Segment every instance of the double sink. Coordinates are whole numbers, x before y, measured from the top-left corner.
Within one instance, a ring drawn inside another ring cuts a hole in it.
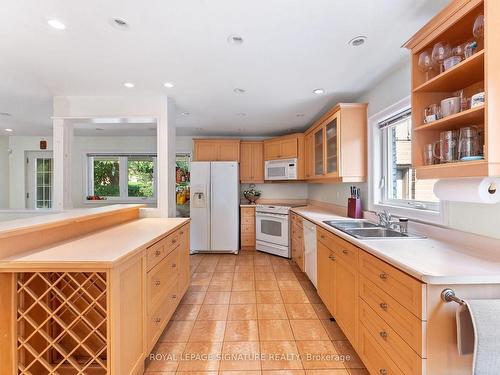
[[[378,225],[365,220],[331,220],[329,221],[324,221],[324,223],[332,227],[361,240],[384,239],[394,238],[395,239],[411,239],[426,238],[423,236],[417,235],[415,234],[405,233],[389,228]]]

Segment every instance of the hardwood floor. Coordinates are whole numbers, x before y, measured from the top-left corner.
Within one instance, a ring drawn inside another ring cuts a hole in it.
[[[192,277],[190,287],[150,357],[145,374],[276,375],[369,375],[362,363],[336,323],[329,320],[330,315],[318,296],[314,287],[303,273],[289,260],[254,251],[242,251],[238,256],[209,254],[190,256]]]

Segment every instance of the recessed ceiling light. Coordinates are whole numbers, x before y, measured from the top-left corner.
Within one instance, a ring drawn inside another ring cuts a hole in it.
[[[324,89],[319,88],[314,90],[313,91],[314,94],[319,94],[317,95],[322,94],[324,93]]]
[[[95,128],[96,131],[104,131],[104,129],[102,128]]]
[[[348,42],[348,45],[355,47],[361,46],[362,45],[366,42],[367,38],[366,36],[358,36],[352,39]]]
[[[300,117],[298,118],[303,117],[306,116],[302,113],[299,113],[295,115],[297,116],[295,117]]]
[[[129,25],[127,21],[122,18],[112,18],[110,21],[111,25],[122,30],[126,30],[129,29]]]
[[[181,112],[181,115],[186,116],[190,115],[190,113],[188,112]]]
[[[243,44],[244,40],[241,36],[237,35],[230,35],[227,39],[228,43],[236,45],[240,45]]]
[[[0,116],[5,116],[9,117],[12,116],[11,113],[5,112],[0,112]]]
[[[47,21],[48,25],[49,25],[53,28],[59,30],[64,30],[66,29],[66,25],[59,20],[57,19],[48,19]]]
[[[241,113],[236,113],[237,116],[243,117],[247,116],[247,113],[239,112]]]
[[[130,82],[126,82],[125,84],[124,82],[124,86],[128,88],[134,88],[135,86],[134,84]]]
[[[239,88],[235,88],[233,91],[238,94],[242,94],[246,92],[246,90],[244,89]]]
[[[7,132],[13,132],[13,129],[9,128],[3,129]]]
[[[165,82],[164,85],[166,88],[173,88],[174,86],[174,84],[170,82]]]

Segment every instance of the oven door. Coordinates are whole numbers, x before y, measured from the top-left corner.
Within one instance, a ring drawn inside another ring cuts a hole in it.
[[[256,212],[256,240],[267,242],[272,244],[276,244],[284,246],[288,246],[288,215],[285,215]]]

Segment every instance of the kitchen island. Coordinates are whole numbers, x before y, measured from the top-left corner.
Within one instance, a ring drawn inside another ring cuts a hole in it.
[[[189,285],[189,219],[173,219],[139,218],[139,206],[116,206],[103,209],[90,209],[52,215],[50,223],[29,219],[6,223],[0,230],[0,298],[2,302],[0,309],[0,374],[143,374],[145,357],[155,344]]]

